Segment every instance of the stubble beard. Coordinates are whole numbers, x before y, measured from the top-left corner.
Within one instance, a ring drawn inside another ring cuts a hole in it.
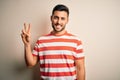
[[[53,29],[56,33],[61,32],[65,29],[65,26],[60,29],[61,30],[56,30],[54,26],[55,25],[52,25]]]

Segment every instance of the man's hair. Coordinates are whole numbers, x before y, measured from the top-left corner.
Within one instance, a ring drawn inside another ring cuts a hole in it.
[[[67,13],[69,17],[69,11],[68,7],[62,4],[60,4],[56,5],[53,9],[52,14],[53,15],[55,11],[63,11],[67,12]]]

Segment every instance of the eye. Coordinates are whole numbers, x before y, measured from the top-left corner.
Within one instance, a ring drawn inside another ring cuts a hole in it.
[[[64,16],[63,18],[62,16],[61,20],[65,20]]]
[[[58,19],[58,16],[55,16],[52,18],[57,19]]]

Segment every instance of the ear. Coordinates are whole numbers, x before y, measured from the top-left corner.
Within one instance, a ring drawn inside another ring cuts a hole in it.
[[[51,14],[50,20],[52,21],[52,16]]]
[[[66,24],[67,23],[69,22],[69,17],[68,16]]]

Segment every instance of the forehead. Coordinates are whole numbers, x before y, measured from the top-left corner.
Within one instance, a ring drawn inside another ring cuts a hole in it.
[[[67,12],[63,11],[55,11],[53,14],[53,16],[66,17],[68,16]]]

